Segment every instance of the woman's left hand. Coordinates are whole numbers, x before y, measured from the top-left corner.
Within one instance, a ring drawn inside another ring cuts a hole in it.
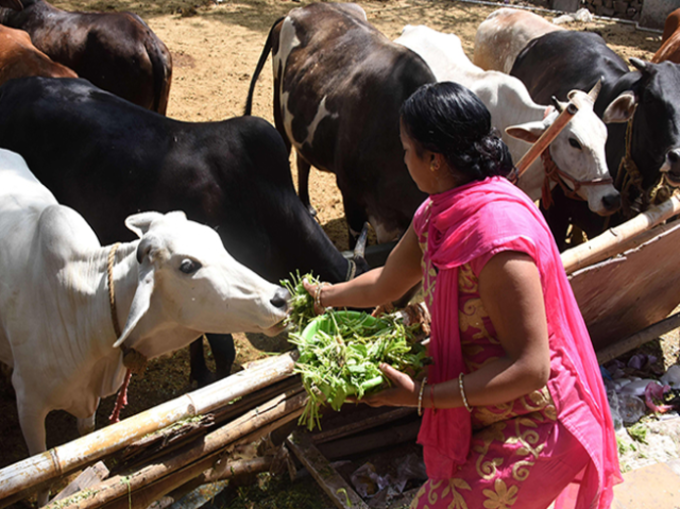
[[[413,380],[410,376],[395,369],[390,365],[383,363],[380,368],[384,375],[392,381],[393,387],[384,390],[379,392],[362,398],[355,402],[364,403],[374,407],[381,406],[412,407],[418,405],[418,392],[420,388],[420,383]]]

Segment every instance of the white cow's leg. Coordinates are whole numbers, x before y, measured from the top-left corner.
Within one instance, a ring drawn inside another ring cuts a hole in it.
[[[94,431],[95,427],[95,419],[96,413],[94,413],[90,416],[85,418],[77,418],[77,427],[80,437],[86,435]]]
[[[27,405],[17,394],[19,420],[21,429],[29,451],[31,456],[44,452],[46,449],[46,443],[45,420],[47,411],[35,408],[31,405]],[[37,506],[41,507],[47,504],[49,497],[49,489],[45,489],[37,493]]]

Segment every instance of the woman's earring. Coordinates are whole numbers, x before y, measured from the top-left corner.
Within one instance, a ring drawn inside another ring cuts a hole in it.
[[[434,172],[438,170],[439,166],[436,162],[437,161],[432,161],[430,167],[430,171]]]

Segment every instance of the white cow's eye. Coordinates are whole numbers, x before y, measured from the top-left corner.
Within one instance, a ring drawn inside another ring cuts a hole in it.
[[[581,144],[575,139],[573,138],[569,138],[569,144],[573,147],[577,149],[581,150],[582,148]]]
[[[184,259],[181,263],[179,267],[180,271],[186,274],[193,274],[201,268],[201,263],[190,259]]]

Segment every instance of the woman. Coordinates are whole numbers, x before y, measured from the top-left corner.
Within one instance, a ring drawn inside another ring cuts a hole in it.
[[[418,382],[386,365],[381,367],[394,386],[362,400],[370,405],[413,406],[424,412],[418,441],[422,445],[429,478],[411,504],[412,508],[545,508],[559,496],[558,506],[609,508],[614,484],[620,480],[616,445],[608,404],[590,339],[567,280],[551,234],[535,205],[505,178],[514,169],[506,146],[491,130],[489,111],[473,93],[455,83],[440,83],[422,86],[402,105],[400,134],[407,168],[419,188],[430,195],[416,213],[411,225],[382,267],[366,273],[349,282],[332,285],[306,285],[320,313],[324,307],[373,307],[396,299],[421,279],[432,318],[430,353],[434,362],[424,380]]]

